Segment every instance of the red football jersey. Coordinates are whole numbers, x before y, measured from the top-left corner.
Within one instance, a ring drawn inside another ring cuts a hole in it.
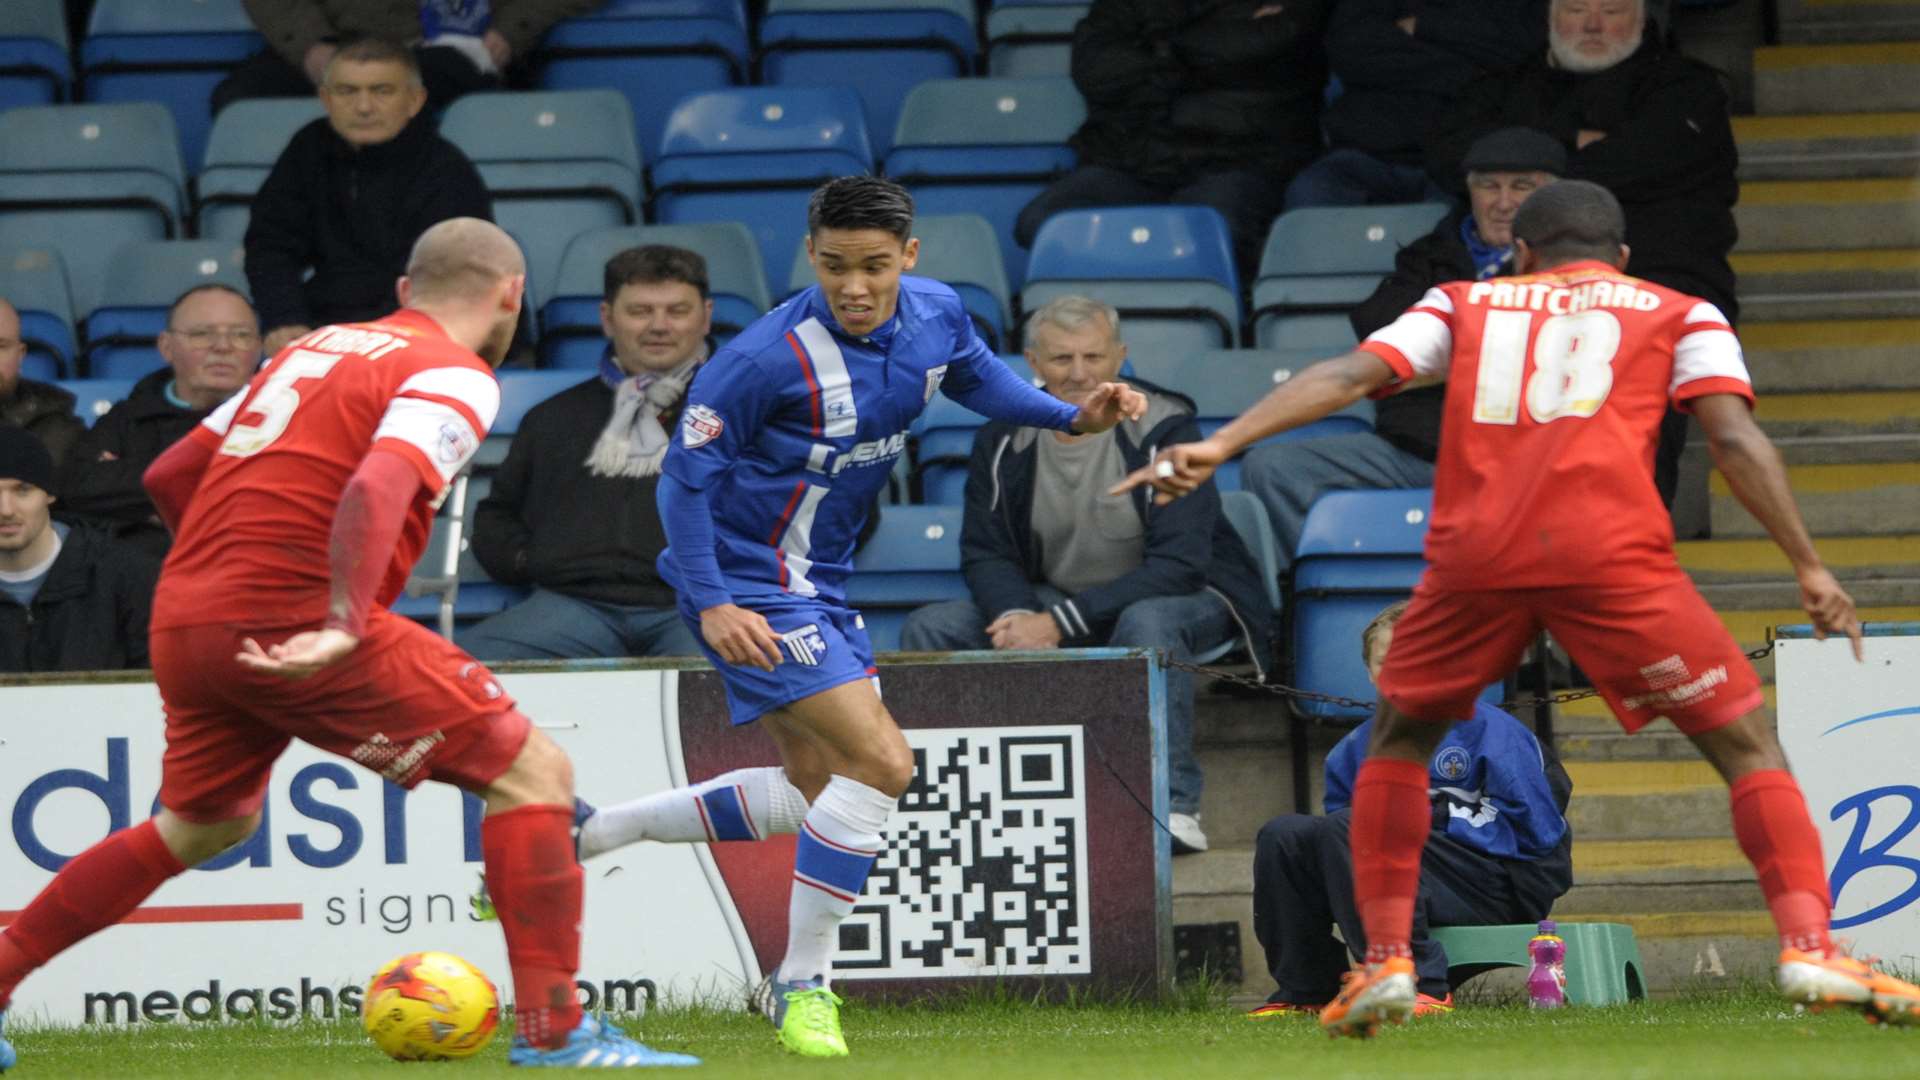
[[[1460,589],[1517,588],[1577,584],[1648,585],[1679,574],[1671,524],[1652,479],[1658,427],[1670,399],[1681,410],[1702,394],[1734,393],[1752,402],[1752,389],[1738,340],[1722,312],[1708,302],[1628,276],[1600,262],[1579,262],[1531,276],[1444,284],[1359,346],[1390,364],[1398,380],[1387,394],[1416,381],[1448,380],[1435,482],[1434,512],[1425,548],[1435,584]]]
[[[369,554],[391,560],[376,601],[384,607],[397,597],[428,539],[434,514],[451,481],[477,450],[499,409],[500,389],[492,368],[422,313],[405,309],[376,322],[322,327],[293,342],[266,364],[250,383],[188,435],[216,452],[188,506],[160,578],[150,624],[155,628],[211,624],[318,627],[327,615],[330,598],[329,541],[334,515],[345,486],[370,449],[392,450],[413,461],[424,484],[393,552]]]

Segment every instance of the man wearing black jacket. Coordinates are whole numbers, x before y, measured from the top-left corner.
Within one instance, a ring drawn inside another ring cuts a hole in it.
[[[1243,273],[1254,268],[1268,228],[1280,209],[1287,180],[1319,151],[1318,110],[1327,72],[1319,43],[1327,0],[1096,0],[1075,30],[1071,53],[1072,77],[1087,103],[1087,118],[1072,140],[1079,167],[1040,193],[1018,216],[1014,237],[1027,248],[1048,216],[1063,210],[1146,203],[1197,204],[1217,208],[1229,223]]]
[[[1149,461],[1159,446],[1200,439],[1190,400],[1138,382],[1150,405],[1145,416],[1098,435],[1072,436],[992,423],[977,434],[970,463],[961,540],[963,568],[972,600],[938,603],[913,612],[901,632],[907,650],[1030,649],[1108,645],[1161,648],[1180,661],[1231,640],[1244,648],[1261,671],[1269,656],[1272,617],[1255,562],[1220,509],[1220,495],[1210,482],[1189,498],[1156,507],[1141,491],[1117,498],[1104,494],[1114,482]],[[1126,354],[1115,309],[1087,297],[1056,298],[1030,318],[1028,360],[1051,394],[1071,402],[1117,376]],[[1207,848],[1199,817],[1202,777],[1192,749],[1194,688],[1191,674],[1168,671],[1166,729],[1171,764],[1169,825],[1177,853]]]
[[[319,93],[328,115],[297,131],[254,199],[244,246],[248,283],[267,335],[264,349],[269,355],[315,326],[377,318],[393,309],[395,284],[417,237],[431,225],[458,216],[491,220],[491,201],[477,170],[459,149],[439,136],[422,110],[427,98],[413,52],[390,42],[369,39],[345,45],[332,55]]]
[[[0,426],[18,427],[34,434],[48,450],[56,465],[62,461],[71,447],[85,431],[84,423],[74,414],[76,399],[72,393],[56,385],[23,378],[20,374],[27,349],[18,312],[5,298],[0,298]]]
[[[1449,281],[1483,279],[1511,272],[1512,219],[1528,194],[1565,172],[1567,154],[1549,135],[1521,128],[1493,131],[1475,143],[1465,162],[1470,209],[1451,213],[1430,233],[1398,252],[1394,271],[1349,316],[1359,339],[1397,319],[1432,287]],[[1437,454],[1445,385],[1409,390],[1375,403],[1375,431],[1272,444],[1250,450],[1242,466],[1242,486],[1260,499],[1274,526],[1282,571],[1288,567],[1310,507],[1325,491],[1431,486]]]
[[[699,253],[655,244],[620,252],[606,263],[601,318],[609,344],[598,375],[532,408],[523,421],[487,496],[476,509],[473,552],[495,581],[534,587],[529,599],[468,629],[459,639],[463,648],[481,660],[697,655],[697,646],[676,611],[674,590],[661,579],[654,562],[667,543],[655,499],[661,464],[687,385],[706,355],[712,308],[706,263]]]
[[[113,540],[102,530],[51,522],[53,460],[38,439],[19,427],[0,426],[0,673],[142,668],[148,664],[147,625],[159,566],[154,560]]]
[[[245,386],[259,365],[261,338],[255,313],[245,297],[225,285],[211,284],[192,287],[173,303],[157,345],[168,366],[139,380],[130,393],[83,435],[57,473],[62,516],[98,524],[123,542],[163,559],[172,541],[141,481],[145,470],[163,452],[233,394]]]

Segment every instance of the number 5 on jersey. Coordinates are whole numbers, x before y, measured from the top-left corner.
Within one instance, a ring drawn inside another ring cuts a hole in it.
[[[296,349],[279,358],[266,381],[233,423],[220,449],[221,454],[237,457],[250,457],[264,450],[284,433],[302,400],[296,385],[300,380],[324,377],[341,359],[339,355]]]
[[[1478,423],[1516,425],[1523,391],[1528,413],[1536,423],[1547,423],[1565,417],[1591,417],[1599,410],[1613,387],[1612,363],[1621,343],[1622,327],[1614,313],[1599,308],[1547,317],[1533,337],[1531,352],[1534,371],[1529,378],[1526,372],[1533,312],[1495,309],[1485,315],[1472,418]]]

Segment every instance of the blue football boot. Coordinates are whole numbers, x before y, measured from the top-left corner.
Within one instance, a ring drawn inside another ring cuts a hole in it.
[[[594,1068],[678,1067],[700,1065],[700,1059],[692,1056],[655,1050],[627,1036],[615,1026],[584,1013],[579,1024],[571,1033],[565,1045],[552,1049],[538,1048],[516,1035],[509,1052],[510,1065],[527,1067]]]

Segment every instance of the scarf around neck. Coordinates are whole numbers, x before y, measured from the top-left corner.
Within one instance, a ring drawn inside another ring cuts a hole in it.
[[[609,420],[584,463],[595,476],[636,478],[658,475],[671,439],[659,416],[679,402],[705,356],[704,351],[666,372],[628,375],[617,365],[610,347],[600,362],[599,374],[602,382],[614,391],[614,405]]]

